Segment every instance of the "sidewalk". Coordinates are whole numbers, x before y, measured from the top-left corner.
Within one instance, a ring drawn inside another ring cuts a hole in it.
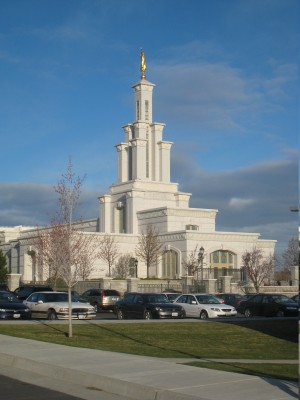
[[[19,377],[30,373],[38,377],[43,377],[52,382],[52,389],[63,391],[64,383],[79,388],[92,395],[86,394],[81,398],[95,400],[98,390],[116,394],[130,399],[145,400],[285,400],[298,398],[298,383],[280,380],[263,378],[248,375],[231,373],[187,366],[176,364],[176,362],[185,362],[185,359],[167,360],[148,357],[138,356],[88,349],[65,346],[0,335],[0,373],[8,366],[19,373]],[[40,378],[35,384],[42,387]],[[55,386],[54,382],[61,383],[59,389]]]

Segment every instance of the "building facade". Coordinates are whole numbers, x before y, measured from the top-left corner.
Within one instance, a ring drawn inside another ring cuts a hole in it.
[[[201,262],[201,279],[217,279],[222,276],[230,276],[238,272],[242,273],[242,254],[258,247],[267,256],[274,254],[276,240],[260,240],[260,233],[248,233],[216,231],[216,223],[217,209],[189,208],[190,193],[179,192],[177,183],[170,182],[170,167],[172,142],[163,140],[164,123],[153,122],[153,109],[152,96],[155,85],[147,80],[141,64],[142,75],[140,81],[133,86],[134,98],[134,122],[123,127],[123,141],[115,145],[117,153],[117,182],[110,187],[108,194],[99,197],[99,216],[93,220],[84,221],[78,228],[87,233],[92,232],[98,236],[100,242],[104,235],[113,235],[120,254],[131,254],[134,259],[139,236],[146,231],[147,225],[153,225],[164,245],[155,264],[150,267],[149,276],[170,279],[179,279],[188,274],[184,263],[193,251],[202,247],[204,252]],[[18,277],[24,281],[42,281],[47,279],[35,264],[30,243],[35,234],[35,228],[25,227],[6,228],[2,227],[0,231],[0,248],[7,257],[9,273]],[[106,264],[99,259],[96,264],[91,278],[99,278],[107,276],[108,269]],[[142,261],[138,260],[138,276],[144,278],[147,274],[146,267]]]

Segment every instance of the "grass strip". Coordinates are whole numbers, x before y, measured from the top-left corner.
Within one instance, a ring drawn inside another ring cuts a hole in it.
[[[294,364],[286,364],[256,363],[246,364],[248,363],[215,362],[199,362],[195,362],[183,363],[185,365],[224,371],[243,374],[279,379],[294,381],[298,381],[298,365]]]
[[[82,325],[73,324],[73,337],[68,339],[68,324],[51,324],[46,321],[36,324],[0,325],[0,334],[8,335],[72,346],[148,356],[167,358],[184,358],[253,359],[270,360],[281,359],[294,360],[298,358],[298,320],[276,320],[229,322],[214,322],[208,321],[196,323],[185,322],[163,323],[151,323],[99,324],[88,322]]]

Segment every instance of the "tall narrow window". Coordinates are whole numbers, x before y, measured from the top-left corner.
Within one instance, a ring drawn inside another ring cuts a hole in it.
[[[140,102],[138,101],[136,101],[136,120],[140,120]]]
[[[119,233],[125,233],[125,215],[126,217],[125,211],[125,207],[123,206],[119,211]]]
[[[149,120],[149,101],[147,100],[145,100],[145,120]]]
[[[178,267],[178,253],[173,250],[169,250],[164,253],[162,259],[162,277],[165,278],[175,279],[178,278],[178,272],[179,274]]]

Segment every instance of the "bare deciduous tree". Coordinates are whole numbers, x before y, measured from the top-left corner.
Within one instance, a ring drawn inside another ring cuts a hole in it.
[[[242,256],[243,263],[244,265],[247,278],[253,285],[258,294],[260,288],[264,282],[272,277],[274,266],[274,256],[270,255],[267,257],[265,257],[262,250],[255,247],[250,251],[245,252]]]
[[[299,242],[297,238],[291,238],[288,243],[288,246],[286,250],[282,253],[282,257],[284,262],[284,270],[290,270],[290,267],[299,265]]]
[[[117,278],[121,278],[123,279],[127,278],[130,274],[132,266],[133,260],[134,260],[131,254],[123,254],[125,255],[120,256],[117,262],[115,267],[112,271],[112,275]]]
[[[109,235],[105,235],[101,242],[99,255],[102,260],[107,263],[109,271],[108,274],[109,278],[111,275],[111,270],[119,256],[119,250],[114,237]]]
[[[71,161],[69,162],[66,173],[62,175],[62,178],[54,188],[59,197],[59,207],[58,211],[51,221],[50,226],[46,229],[37,229],[37,237],[34,244],[39,261],[48,270],[50,278],[62,278],[68,288],[69,312],[69,337],[73,337],[72,330],[72,304],[71,289],[78,281],[82,276],[84,267],[84,274],[86,278],[90,272],[94,262],[98,257],[98,249],[96,235],[82,232],[73,224],[73,216],[79,200],[83,179],[79,177],[75,178]]]
[[[160,240],[157,230],[150,224],[146,227],[146,232],[141,234],[138,240],[138,244],[135,251],[137,258],[141,259],[145,262],[147,270],[147,278],[149,278],[149,270],[151,266],[155,263],[157,259],[163,244]]]
[[[197,250],[198,246],[196,246],[194,250],[191,251],[188,255],[187,259],[183,260],[183,262],[182,263],[184,268],[189,276],[194,276],[197,271],[199,267],[198,262],[198,255]]]

